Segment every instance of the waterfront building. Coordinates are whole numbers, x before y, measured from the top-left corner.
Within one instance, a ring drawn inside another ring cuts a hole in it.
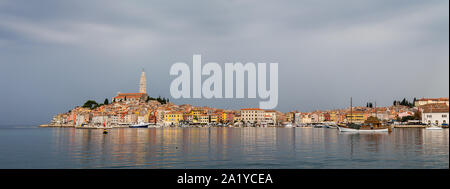
[[[286,118],[286,122],[290,122],[291,123],[295,121],[295,112],[288,112],[285,114]]]
[[[315,112],[313,113],[311,113],[311,123],[319,123],[320,122],[319,117],[320,117],[319,113]]]
[[[198,115],[200,125],[201,124],[205,124],[203,125],[209,124],[209,117],[210,119],[209,115],[205,114],[200,114],[201,115]]]
[[[277,124],[277,120],[276,111],[274,110],[265,110],[264,115],[264,123],[270,126],[273,126]]]
[[[145,123],[149,120],[145,118],[147,116],[142,115],[138,115],[137,118],[137,122],[140,123]]]
[[[104,114],[100,115],[96,115],[92,117],[91,123],[98,125],[103,125],[101,124],[109,123],[110,121],[108,116],[107,115],[103,115]]]
[[[355,111],[357,110],[350,112],[347,113],[346,118],[347,122],[358,123],[363,123],[366,119],[365,112],[363,111]]]
[[[114,115],[112,115],[111,118],[111,124],[118,124],[123,122],[123,119],[120,118],[122,117],[116,114]]]
[[[193,123],[195,123],[200,122],[200,115],[205,114],[205,111],[203,109],[199,108],[194,108],[188,113],[193,116]]]
[[[75,125],[80,126],[83,124],[85,124],[89,123],[91,119],[90,118],[90,114],[86,113],[81,113],[83,114],[77,114],[75,122]]]
[[[218,116],[214,114],[210,115],[209,116],[209,123],[218,123]]]
[[[300,123],[303,124],[308,124],[312,123],[312,115],[309,113],[302,113],[300,116]]]
[[[187,123],[193,123],[193,115],[192,115],[188,113],[184,113],[183,116],[183,121]]]
[[[302,113],[300,112],[296,112],[295,115],[294,123],[299,124],[301,124]]]
[[[223,115],[222,119],[223,119],[225,123],[233,123],[234,121],[235,114],[234,113],[230,111],[231,112],[224,112]]]
[[[238,114],[234,114],[233,121],[235,123],[240,123],[242,120],[240,113],[236,113]]]
[[[330,117],[330,121],[334,122],[336,123],[344,121],[342,120],[341,119],[341,113],[337,111],[332,111],[329,113]]]
[[[444,124],[448,124],[449,120],[449,108],[448,106],[444,108],[428,108],[422,109],[422,123],[429,124],[440,125]]]
[[[131,113],[126,114],[124,117],[124,119],[125,123],[130,124],[132,124],[137,123],[138,119],[137,115],[130,112]]]
[[[265,111],[263,109],[255,108],[249,108],[245,109],[241,109],[241,116],[242,120],[246,123],[251,123],[251,124],[255,123],[257,124],[262,123],[260,122],[264,120],[264,115]]]
[[[173,111],[175,112],[171,112],[165,113],[164,118],[164,124],[167,125],[178,125],[183,119],[183,112],[177,111]]]
[[[323,116],[324,121],[327,122],[331,121],[331,118],[330,113],[326,112],[322,114]]]

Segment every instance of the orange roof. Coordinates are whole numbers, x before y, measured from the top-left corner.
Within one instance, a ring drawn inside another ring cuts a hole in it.
[[[422,98],[415,100],[418,101],[430,101],[428,100],[437,101],[449,101],[449,98],[448,98],[442,97],[444,98]]]
[[[120,93],[115,97],[113,98],[121,98],[125,97],[134,98],[139,98],[144,96],[148,94],[145,93]]]
[[[447,104],[445,103],[434,103],[432,104],[428,104],[419,106],[419,108],[425,109],[430,108],[448,108]]]
[[[243,109],[240,110],[262,110],[264,109],[254,108],[247,108]]]
[[[440,108],[436,109],[430,108],[426,108],[428,109],[424,109],[423,113],[449,113],[449,108]]]

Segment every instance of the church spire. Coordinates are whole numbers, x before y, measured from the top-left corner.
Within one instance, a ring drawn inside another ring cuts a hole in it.
[[[139,93],[147,93],[146,88],[146,78],[144,69],[143,67],[141,76],[140,80],[140,84]]]

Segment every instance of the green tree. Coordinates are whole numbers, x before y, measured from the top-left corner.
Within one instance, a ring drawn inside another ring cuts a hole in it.
[[[109,103],[109,102],[108,98],[105,98],[104,103],[104,105],[108,105]]]
[[[93,109],[98,107],[99,106],[97,102],[93,100],[89,100],[87,101],[86,101],[82,107],[87,108]]]
[[[409,120],[415,120],[415,117],[413,116],[405,116],[403,117],[402,117],[401,121],[403,122],[407,122]]]

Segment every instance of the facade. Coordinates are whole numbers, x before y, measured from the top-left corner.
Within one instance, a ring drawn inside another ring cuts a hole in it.
[[[449,120],[449,109],[448,107],[445,109],[424,109],[422,112],[422,123],[424,123],[430,125],[437,125],[448,124]]]
[[[308,124],[312,123],[312,115],[309,113],[304,113],[300,115],[300,124]]]
[[[178,112],[171,112],[165,113],[164,118],[164,123],[167,125],[178,125],[183,119],[183,114],[184,113],[176,111]]]
[[[363,123],[365,121],[366,117],[365,113],[362,111],[352,111],[352,112],[347,114],[346,116],[347,122],[358,123]]]
[[[250,108],[246,109],[241,109],[241,119],[246,123],[253,123],[260,124],[264,119],[265,112],[263,109],[255,108]]]
[[[273,126],[277,124],[276,111],[272,110],[266,110],[264,113],[264,118],[263,122],[264,124],[269,126]]]
[[[206,114],[203,114],[199,115],[199,123],[202,124],[208,124],[209,122],[209,116]]]

